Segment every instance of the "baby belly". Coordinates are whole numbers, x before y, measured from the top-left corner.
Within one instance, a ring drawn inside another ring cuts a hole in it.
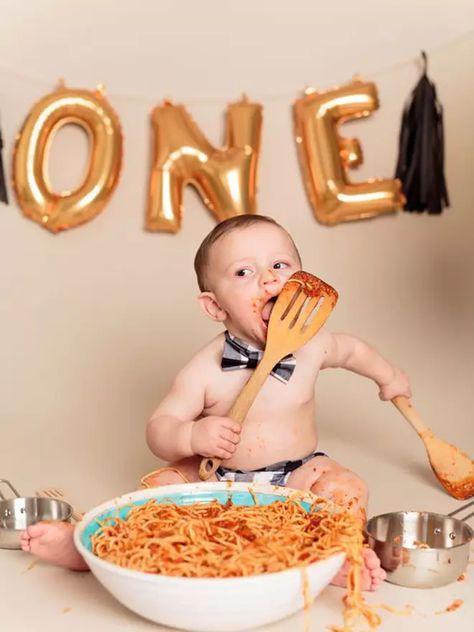
[[[290,422],[276,419],[266,421],[246,420],[243,425],[240,442],[233,457],[222,464],[233,469],[250,470],[257,469],[284,460],[295,460],[305,457],[317,448],[317,435],[313,419],[308,423],[301,419],[294,422]]]

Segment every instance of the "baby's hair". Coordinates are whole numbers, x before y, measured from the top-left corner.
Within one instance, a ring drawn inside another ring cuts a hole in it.
[[[199,287],[202,292],[209,290],[206,275],[210,251],[213,245],[222,237],[237,229],[242,229],[255,224],[262,223],[272,224],[287,232],[283,227],[270,217],[262,215],[248,214],[243,214],[229,218],[218,224],[214,228],[204,239],[198,249],[194,261],[194,267],[196,274]],[[288,235],[292,242],[299,259],[300,255],[290,235]]]

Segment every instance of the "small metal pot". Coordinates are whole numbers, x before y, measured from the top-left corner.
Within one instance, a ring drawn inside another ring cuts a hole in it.
[[[16,497],[7,499],[0,490],[0,548],[11,549],[20,549],[20,540],[22,532],[29,526],[43,520],[57,520],[70,522],[73,510],[71,506],[64,501],[55,499],[36,497],[21,497],[17,491],[10,482],[4,479],[0,479],[0,483],[7,485]]]
[[[470,542],[474,536],[473,530],[465,521],[451,517],[472,505],[474,501],[446,515],[434,513],[409,511],[388,513],[371,518],[366,525],[366,533],[369,546],[374,550],[380,559],[382,567],[386,570],[388,582],[408,587],[429,588],[442,586],[457,580],[468,564]],[[464,520],[474,515],[472,511]]]

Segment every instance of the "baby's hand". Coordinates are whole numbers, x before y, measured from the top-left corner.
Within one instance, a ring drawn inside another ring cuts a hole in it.
[[[401,369],[394,367],[394,374],[390,382],[380,385],[379,396],[381,400],[385,401],[390,400],[399,395],[405,396],[409,399],[412,395],[408,377]]]
[[[194,454],[200,455],[204,457],[217,457],[223,460],[231,458],[235,451],[240,439],[241,425],[227,417],[209,416],[193,422],[191,434],[191,448]]]

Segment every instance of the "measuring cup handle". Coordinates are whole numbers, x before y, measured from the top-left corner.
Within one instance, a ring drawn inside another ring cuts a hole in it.
[[[2,483],[10,488],[10,489],[16,497],[20,497],[19,493],[7,479],[0,479],[0,484],[2,484]],[[2,492],[0,490],[0,498],[4,500],[6,500],[6,499]]]
[[[474,505],[474,500],[472,500],[453,511],[447,514],[447,516],[451,517],[457,514],[471,506]],[[474,515],[474,512],[472,512],[466,516],[461,519],[466,520]]]

